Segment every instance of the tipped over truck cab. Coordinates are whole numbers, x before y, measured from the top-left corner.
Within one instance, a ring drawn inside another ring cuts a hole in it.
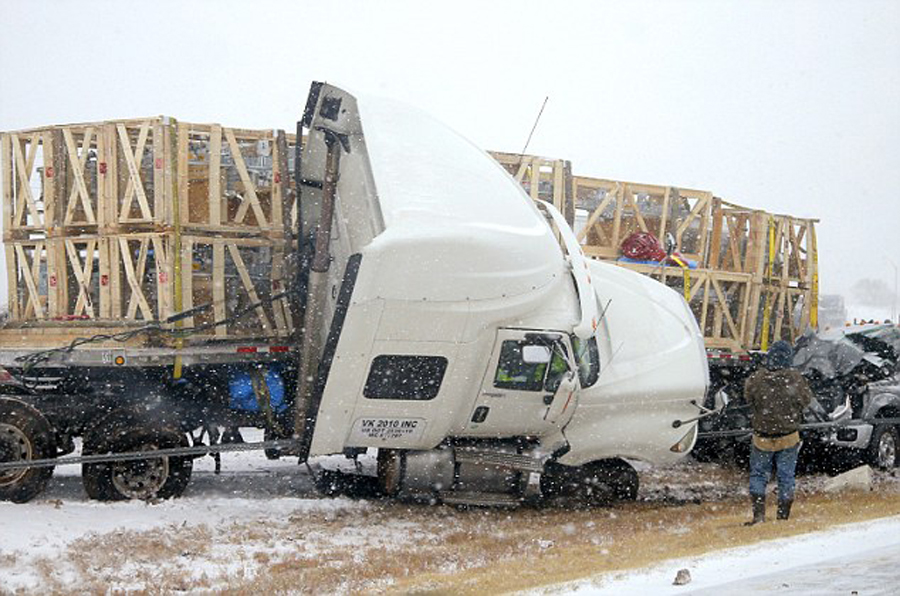
[[[332,85],[315,83],[311,91],[303,121],[308,137],[300,163],[301,232],[309,277],[297,405],[298,434],[306,436],[309,456],[378,448],[380,481],[387,494],[437,497],[447,502],[500,503],[536,493],[564,492],[605,481],[623,495],[634,496],[637,479],[625,459],[670,462],[688,453],[696,437],[696,417],[708,380],[702,336],[682,297],[661,284],[626,270],[587,260],[562,216],[552,205],[534,203],[499,165],[468,141],[422,112],[392,101],[356,97]]]

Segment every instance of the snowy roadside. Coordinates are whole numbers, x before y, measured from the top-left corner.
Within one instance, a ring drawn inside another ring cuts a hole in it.
[[[367,509],[368,503],[343,499],[323,499],[316,493],[306,469],[297,465],[295,460],[267,461],[258,452],[232,453],[225,459],[221,475],[213,474],[214,464],[211,458],[202,458],[195,461],[192,481],[183,498],[151,503],[132,501],[106,503],[88,500],[83,492],[79,466],[66,466],[57,469],[46,492],[33,502],[23,505],[0,501],[0,594],[18,590],[36,590],[46,587],[48,580],[64,585],[80,575],[66,561],[66,553],[74,545],[123,536],[129,539],[140,534],[164,536],[207,535],[214,538],[226,528],[239,524],[256,523],[260,524],[310,515],[325,519]],[[253,429],[244,429],[245,440],[261,440],[261,433]],[[111,559],[124,558],[111,553]]]
[[[223,458],[223,474],[215,476],[211,458],[197,459],[192,480],[183,498],[147,504],[134,502],[98,503],[86,498],[77,466],[60,467],[43,496],[25,505],[0,504],[0,594],[82,593],[150,590],[155,593],[250,591],[330,593],[437,591],[477,593],[510,591],[549,582],[557,584],[553,591],[590,590],[618,594],[606,586],[626,577],[615,571],[598,577],[603,570],[638,568],[683,552],[699,552],[692,542],[716,549],[758,539],[782,526],[772,523],[760,533],[739,527],[745,513],[745,471],[687,460],[675,466],[655,469],[640,464],[641,486],[638,502],[587,510],[548,508],[461,510],[450,507],[319,497],[306,466],[298,466],[295,459],[268,462],[261,453],[235,453]],[[822,498],[823,475],[801,477],[800,525],[807,531],[828,526],[837,509],[852,510],[851,501]],[[895,495],[900,494],[900,476],[878,473],[874,491],[857,496],[856,512],[843,521],[900,514]],[[744,575],[698,565],[707,558],[699,556],[681,563],[695,574],[695,581],[676,592],[703,590],[713,576],[743,581]],[[678,563],[666,563],[652,588],[640,587],[631,592],[666,593]],[[326,467],[353,466],[348,460],[338,457],[316,461]],[[579,577],[595,577],[598,581],[564,585],[557,582]],[[758,560],[749,554],[735,566]],[[872,506],[881,514],[866,513],[865,506]],[[259,439],[247,430],[246,440]]]
[[[824,531],[793,537],[762,542],[749,546],[712,552],[699,557],[670,560],[645,569],[608,575],[585,582],[574,582],[530,594],[566,594],[572,596],[615,595],[708,595],[725,593],[756,594],[792,593],[797,594],[895,594],[900,583],[900,515],[889,518],[840,526]],[[692,580],[689,584],[678,586],[672,583],[679,569],[689,569]]]

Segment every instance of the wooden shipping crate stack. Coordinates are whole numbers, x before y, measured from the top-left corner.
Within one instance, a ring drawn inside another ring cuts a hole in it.
[[[728,202],[706,191],[571,175],[571,162],[505,153],[491,154],[535,198],[545,199],[557,206],[577,232],[585,254],[652,276],[684,292],[684,278],[679,268],[620,261],[622,242],[635,231],[649,232],[661,240],[669,233],[675,238],[677,251],[698,265],[688,273],[688,302],[699,323],[708,348],[740,352],[764,348],[779,338],[794,341],[807,329],[817,327],[816,307],[818,284],[815,220],[773,214]],[[583,225],[576,225],[576,208],[588,216]]]
[[[285,259],[296,211],[289,166],[296,138],[281,131],[248,130],[182,122],[166,117],[151,118],[44,127],[0,134],[3,234],[7,272],[9,320],[0,333],[3,345],[58,346],[75,338],[141,327],[198,306],[210,305],[177,325],[197,330],[187,338],[188,343],[235,339],[266,339],[288,336],[293,326],[286,300],[273,301],[234,321],[233,315],[286,289]],[[166,344],[165,336],[138,336],[129,342],[134,346]],[[226,326],[211,324],[228,319]]]

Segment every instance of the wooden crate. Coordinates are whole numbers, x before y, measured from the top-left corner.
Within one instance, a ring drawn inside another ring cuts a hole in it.
[[[10,319],[14,322],[42,321],[64,327],[81,318],[106,324],[120,322],[125,326],[164,320],[176,313],[175,262],[176,245],[181,245],[181,311],[202,305],[211,305],[208,309],[184,321],[184,327],[200,326],[232,317],[236,312],[285,289],[284,253],[286,242],[281,239],[219,237],[186,235],[177,240],[174,232],[138,232],[123,235],[63,237],[48,240],[8,241],[6,246],[10,288],[17,288],[10,298]],[[277,301],[226,325],[199,330],[197,337],[218,338],[287,336],[291,331],[290,313],[283,301]]]
[[[186,229],[199,232],[232,233],[274,236],[284,234],[289,221],[286,217],[295,212],[291,189],[292,179],[289,161],[294,151],[294,138],[281,131],[257,131],[226,128],[216,124],[208,125],[179,125],[177,144],[181,220]]]
[[[564,160],[553,160],[537,156],[514,154],[498,152],[490,152],[491,156],[519,182],[533,199],[540,199],[551,203],[565,216],[570,225],[574,224],[575,205],[572,199],[572,187],[571,162]]]
[[[707,348],[740,351],[753,340],[756,334],[751,320],[753,279],[751,275],[747,274],[707,269],[696,269],[689,272],[689,294],[688,303],[704,336]],[[683,294],[684,290],[683,271],[677,267],[664,267],[653,265],[620,261],[612,261],[617,265],[649,276],[662,282]]]
[[[48,243],[45,239],[36,239],[15,241],[7,240],[5,244],[5,251],[7,274],[9,321],[28,320],[41,320],[47,318],[50,310],[56,311],[56,304],[49,301],[48,288],[48,270],[51,254]]]
[[[587,223],[578,238],[584,243],[586,255],[605,259],[618,258],[621,244],[633,232],[649,232],[662,239],[669,233],[674,237],[679,251],[686,257],[703,263],[707,246],[709,226],[709,217],[712,194],[705,191],[576,176],[573,181],[575,205],[589,212]]]
[[[689,303],[703,331],[707,347],[735,350],[759,349],[778,339],[796,340],[806,329],[817,327],[816,305],[818,292],[815,229],[816,220],[768,213],[722,200],[708,191],[571,175],[571,164],[564,160],[495,152],[490,154],[523,185],[531,197],[551,201],[573,223],[576,208],[588,212],[587,222],[577,235],[584,251],[590,257],[615,262],[622,266],[659,278],[669,285],[683,289],[681,270],[618,261],[623,240],[636,231],[650,232],[662,241],[668,233],[675,238],[677,251],[697,263],[698,268],[689,272],[691,289]]]
[[[219,234],[246,235],[282,235],[285,231],[286,217],[295,207],[286,204],[292,196],[289,162],[294,150],[294,136],[280,131],[258,131],[182,122],[164,117],[47,127],[0,134],[3,222],[5,237],[19,239],[38,231],[50,236],[91,233],[109,234],[136,231],[167,231],[177,223],[188,229]]]
[[[295,147],[295,137],[282,131],[229,128],[216,124],[194,124],[158,117],[45,127],[0,134],[0,189],[11,324],[21,336],[31,326],[36,334],[57,337],[83,333],[87,326],[127,328],[164,319],[193,306],[212,305],[181,325],[206,325],[225,318],[285,288],[284,254],[297,217],[290,164]],[[281,301],[258,309],[236,323],[202,329],[197,338],[277,337],[289,334],[291,327],[290,313]]]

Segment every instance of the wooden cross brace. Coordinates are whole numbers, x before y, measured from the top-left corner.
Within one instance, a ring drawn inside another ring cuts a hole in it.
[[[18,268],[22,274],[28,291],[28,298],[24,313],[24,318],[28,319],[32,312],[34,312],[36,319],[44,319],[44,313],[40,294],[38,288],[41,267],[40,266],[42,257],[45,253],[44,248],[44,243],[39,242],[34,245],[32,258],[30,265],[24,247],[20,244],[16,244],[15,248],[18,259]]]
[[[92,318],[94,317],[94,309],[89,290],[93,270],[94,258],[98,241],[97,239],[91,239],[80,241],[65,239],[65,245],[67,254],[78,285],[78,297],[72,315],[78,316],[83,313]],[[85,258],[83,264],[79,255],[79,250],[76,246],[76,242],[85,245]]]
[[[74,184],[69,197],[64,220],[64,224],[72,224],[74,220],[75,209],[79,199],[86,218],[85,223],[96,224],[96,220],[84,176],[84,172],[88,159],[94,128],[90,126],[85,130],[81,145],[81,153],[79,154],[70,128],[63,128],[63,135],[67,150],[68,157],[71,164],[74,177]]]
[[[127,238],[120,237],[119,242],[121,259],[131,291],[126,317],[128,319],[135,319],[139,308],[144,319],[153,319],[153,312],[141,288],[141,281],[144,279],[150,239],[145,237],[141,237],[136,266],[131,257],[132,252]]]
[[[153,217],[140,175],[139,164],[142,159],[150,128],[151,122],[146,120],[141,126],[135,147],[132,151],[130,138],[124,124],[117,124],[117,131],[129,175],[119,214],[119,222],[124,223],[151,220]],[[137,219],[129,217],[135,198],[138,202],[142,217]]]
[[[41,137],[40,133],[33,133],[28,141],[28,150],[23,154],[22,144],[17,134],[11,133],[11,142],[19,181],[16,190],[16,205],[12,226],[17,227],[23,226],[23,218],[25,214],[26,205],[36,226],[43,226],[43,221],[32,193],[30,181]]]

